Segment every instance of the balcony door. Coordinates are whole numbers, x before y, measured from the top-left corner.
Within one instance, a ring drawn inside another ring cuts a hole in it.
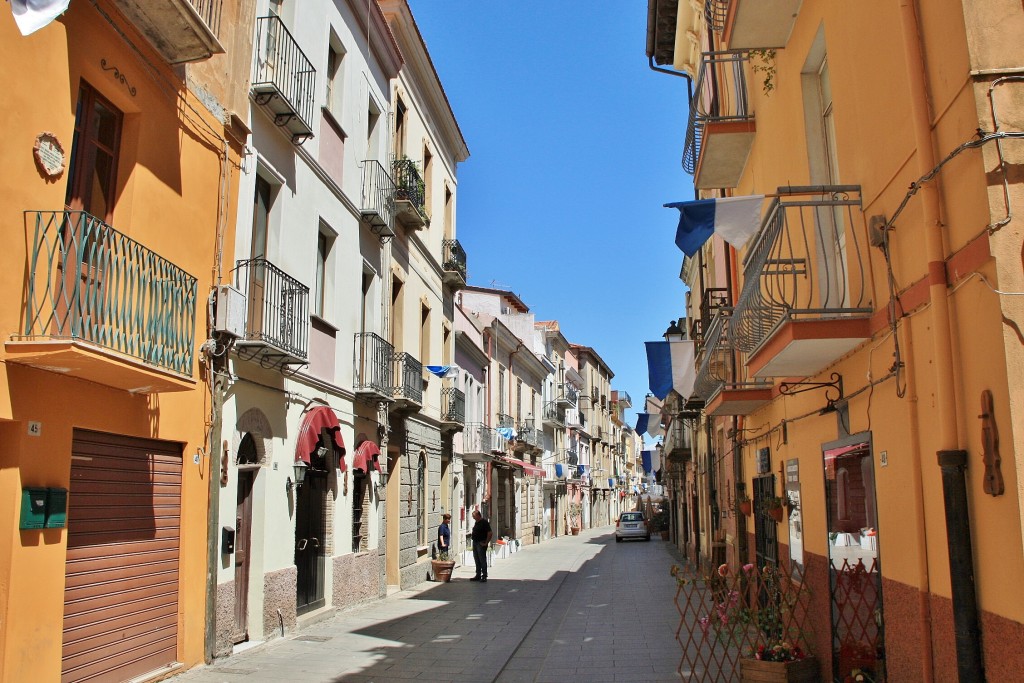
[[[65,204],[70,213],[66,215],[61,227],[62,239],[61,271],[57,284],[57,312],[54,322],[54,336],[73,337],[96,341],[103,337],[101,313],[103,298],[103,270],[110,265],[109,224],[112,220],[116,193],[117,165],[123,118],[123,114],[84,81],[80,85]]]
[[[270,217],[273,197],[271,184],[261,176],[257,175],[254,202],[253,224],[250,255],[253,263],[247,270],[248,320],[247,330],[250,337],[259,337],[263,329],[266,282],[266,270],[265,265]],[[262,259],[264,263],[255,262]]]

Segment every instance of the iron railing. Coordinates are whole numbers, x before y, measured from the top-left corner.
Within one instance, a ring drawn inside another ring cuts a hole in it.
[[[257,30],[252,88],[258,92],[272,87],[283,100],[288,103],[290,110],[300,117],[308,129],[312,127],[315,89],[315,69],[279,17],[271,15],[257,18]]]
[[[704,336],[704,342],[697,360],[698,367],[694,387],[694,394],[705,402],[727,383],[733,380],[733,357],[734,349],[729,340],[728,331],[732,309],[722,309],[720,314],[713,317]]]
[[[370,159],[363,162],[363,172],[361,214],[373,224],[385,226],[389,228],[393,228],[395,184],[385,166],[377,160]]]
[[[568,427],[586,430],[587,428],[587,419],[583,410],[579,408],[574,408],[566,410],[566,423]]]
[[[730,3],[730,0],[705,0],[705,6],[704,15],[708,28],[719,34],[723,32],[725,27]]]
[[[860,187],[855,185],[780,188],[747,252],[743,265],[743,284],[730,326],[737,349],[747,353],[755,351],[783,321],[800,317],[838,318],[872,313],[867,290],[862,237],[864,231],[861,207]]]
[[[557,400],[575,408],[578,404],[579,400],[579,390],[573,385],[567,382],[559,384],[559,393]]]
[[[467,280],[467,257],[465,251],[457,239],[445,239],[443,242],[443,251],[442,270],[448,272],[455,272],[459,274],[464,281]]]
[[[393,388],[393,396],[403,398],[422,405],[423,372],[421,362],[407,352],[400,352],[393,355],[394,369],[394,377],[398,383]]]
[[[238,261],[236,265],[236,284],[246,297],[247,313],[245,340],[261,342],[282,350],[298,358],[307,359],[309,316],[309,288],[263,258]]]
[[[515,423],[513,417],[509,415],[501,413],[497,413],[497,428],[514,428]]]
[[[517,430],[517,440],[531,446],[538,447],[541,445],[542,431],[535,428],[535,424],[533,419],[529,419],[519,423]]]
[[[395,159],[392,164],[392,175],[396,188],[396,200],[402,200],[409,201],[420,215],[427,219],[427,215],[425,207],[425,184],[423,180],[417,163],[409,159]]]
[[[749,60],[745,53],[721,51],[703,53],[691,100],[682,161],[684,170],[691,175],[695,172],[705,127],[708,123],[725,122],[744,122],[753,119],[749,106],[744,64]]]
[[[569,465],[576,466],[579,462],[579,452],[575,449],[566,449],[565,453],[566,457],[566,461]]]
[[[29,211],[25,213],[29,240],[24,337],[80,340],[138,359],[150,365],[184,375],[191,375],[193,365],[197,285],[196,279],[174,264],[90,214],[79,211]]]
[[[393,376],[393,364],[394,350],[391,344],[375,333],[355,333],[354,354],[354,390],[359,391],[368,391],[384,396],[390,396],[394,385]]]
[[[464,453],[490,453],[493,449],[496,435],[493,429],[481,423],[467,423],[462,434]]]
[[[464,424],[465,420],[465,393],[460,389],[453,387],[444,387],[441,392],[442,401],[441,410],[441,421]]]
[[[191,5],[214,34],[219,36],[223,4],[223,0],[188,0]]]
[[[617,390],[617,401],[619,405],[623,406],[627,405],[632,406],[632,400],[630,395],[626,391],[622,390]]]
[[[559,408],[556,402],[550,402],[544,405],[544,421],[551,422],[557,425],[564,426],[566,422],[566,410]]]

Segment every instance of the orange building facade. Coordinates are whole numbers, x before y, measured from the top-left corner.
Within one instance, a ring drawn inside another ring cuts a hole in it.
[[[209,293],[220,280],[222,247],[231,243],[244,129],[232,112],[245,111],[251,54],[252,4],[175,0],[152,2],[74,0],[59,19],[23,36],[6,5],[0,12],[0,54],[6,67],[8,104],[0,156],[6,179],[0,204],[6,247],[0,257],[0,321],[5,341],[0,362],[0,515],[5,539],[0,546],[0,680],[126,680],[145,675],[162,676],[203,661],[207,586],[207,487],[220,468],[217,446],[209,444],[210,378],[203,344],[210,335]]]
[[[823,680],[845,681],[858,669],[874,681],[1014,680],[1023,666],[1024,602],[1016,588],[1024,578],[1021,497],[1024,433],[1022,225],[1014,213],[1023,191],[1016,169],[1023,153],[1024,52],[1016,39],[1024,28],[1020,3],[961,0],[915,3],[753,2],[749,0],[716,0],[697,10],[695,3],[653,0],[649,10],[648,53],[652,68],[672,72],[690,83],[691,113],[682,163],[693,176],[697,199],[745,198],[758,203],[759,225],[750,238],[733,244],[715,235],[683,263],[688,332],[697,349],[693,396],[670,396],[663,421],[690,434],[670,462],[675,543],[696,563],[803,566],[812,597],[809,644],[820,663]],[[779,523],[768,514],[777,498],[787,505]],[[752,498],[752,512],[743,514],[739,502]]]

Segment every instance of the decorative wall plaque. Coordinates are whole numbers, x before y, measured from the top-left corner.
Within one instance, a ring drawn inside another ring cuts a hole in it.
[[[34,158],[38,169],[47,179],[54,180],[62,175],[65,169],[65,152],[62,145],[55,135],[49,132],[42,132],[36,138],[33,150]]]

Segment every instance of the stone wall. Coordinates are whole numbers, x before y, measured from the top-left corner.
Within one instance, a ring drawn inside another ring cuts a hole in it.
[[[263,634],[250,633],[250,639],[259,639],[259,635],[266,639],[281,636],[281,624],[283,619],[284,631],[294,630],[296,623],[296,609],[297,569],[292,566],[275,572],[269,573],[264,576],[264,615]],[[277,610],[281,612],[280,617]]]
[[[387,594],[377,552],[364,552],[333,557],[333,586],[332,605],[337,608],[343,608],[383,598]]]

